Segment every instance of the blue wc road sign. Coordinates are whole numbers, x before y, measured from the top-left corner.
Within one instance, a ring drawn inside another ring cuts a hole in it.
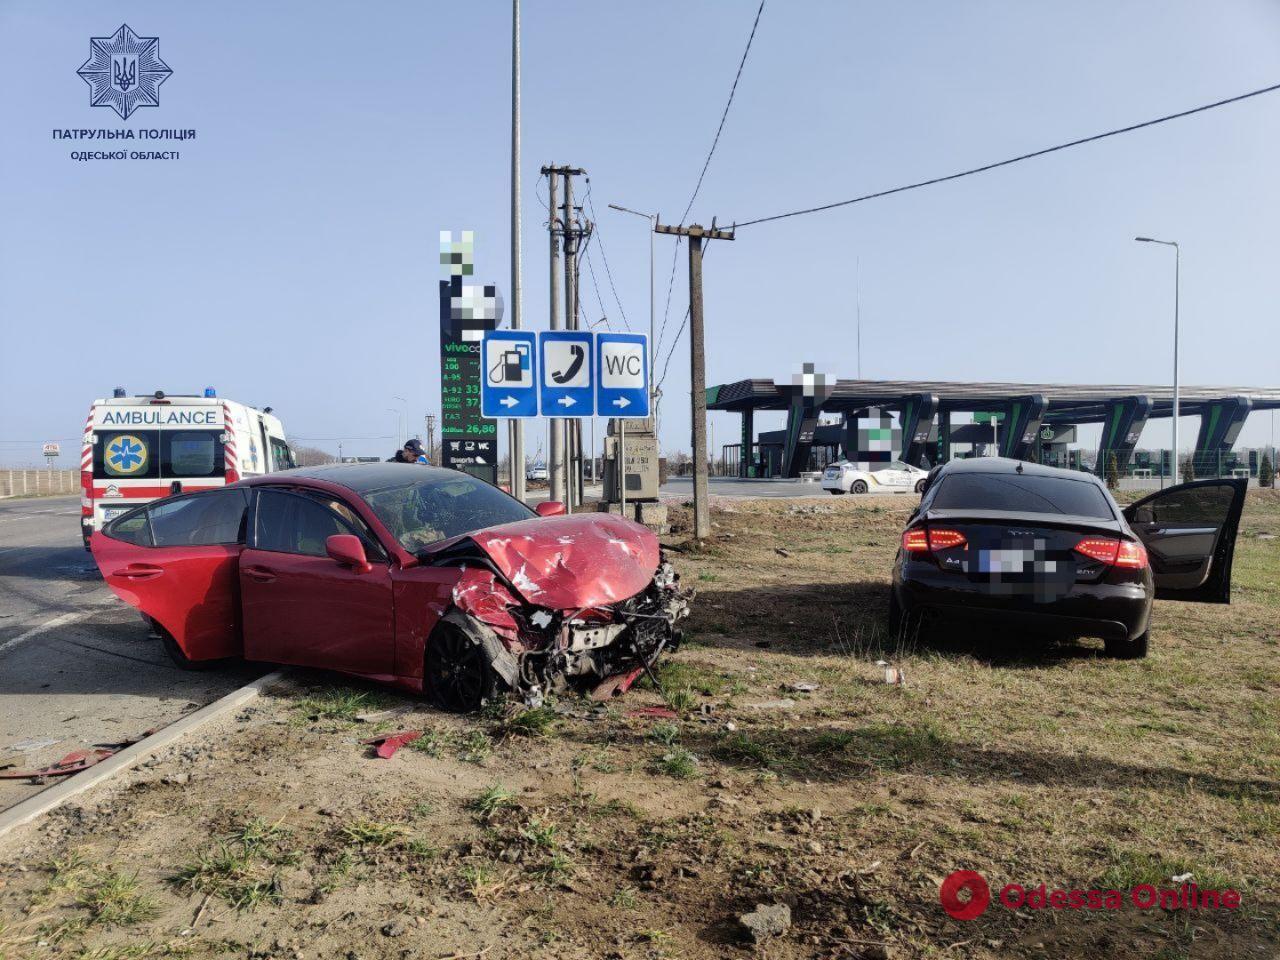
[[[647,336],[643,334],[615,333],[600,333],[596,335],[597,371],[596,405],[598,415],[605,416],[642,418],[650,415],[650,375]]]

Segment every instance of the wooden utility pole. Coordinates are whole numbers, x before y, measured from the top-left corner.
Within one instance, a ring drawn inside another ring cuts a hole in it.
[[[734,240],[734,231],[717,230],[714,223],[710,229],[696,224],[688,226],[673,226],[655,223],[655,233],[688,237],[689,243],[690,334],[692,430],[694,482],[694,534],[696,539],[703,540],[710,536],[706,407],[706,392],[704,334],[704,312],[702,279],[703,239]]]

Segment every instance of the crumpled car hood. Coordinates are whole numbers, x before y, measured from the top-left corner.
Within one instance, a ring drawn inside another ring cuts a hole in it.
[[[528,603],[556,610],[581,609],[609,604],[630,598],[644,590],[651,581],[660,561],[658,538],[646,528],[621,516],[602,514],[565,515],[531,519],[480,530],[469,535]]]

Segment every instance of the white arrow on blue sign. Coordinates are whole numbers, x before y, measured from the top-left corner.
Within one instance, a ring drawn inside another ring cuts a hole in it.
[[[542,417],[585,418],[594,416],[594,363],[593,336],[590,331],[540,331],[539,336],[540,399]]]
[[[481,414],[487,418],[504,417],[518,418],[538,416],[538,401],[536,336],[534,332],[503,330],[485,332],[481,342]]]
[[[650,377],[647,336],[643,334],[613,333],[600,333],[596,335],[597,371],[596,405],[599,415],[642,418],[650,415]]]

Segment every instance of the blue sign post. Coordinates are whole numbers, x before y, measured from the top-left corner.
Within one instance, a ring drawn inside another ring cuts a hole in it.
[[[561,330],[539,332],[540,404],[542,417],[559,418],[591,418],[595,412],[594,396],[595,374],[593,334],[589,331]]]
[[[605,416],[643,418],[650,415],[650,374],[649,370],[647,336],[643,334],[615,333],[600,333],[596,335],[597,371],[596,404],[598,415]]]
[[[494,330],[485,332],[481,344],[481,414],[487,418],[505,417],[526,418],[538,417],[538,395],[536,334],[530,331]]]

